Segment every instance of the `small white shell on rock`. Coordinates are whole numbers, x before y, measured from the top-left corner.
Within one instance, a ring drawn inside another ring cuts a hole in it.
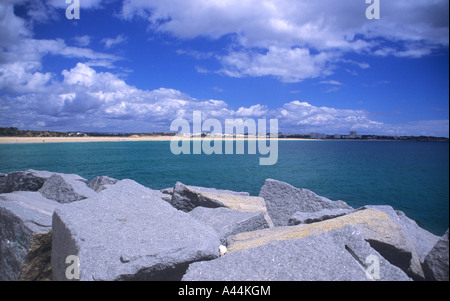
[[[219,256],[224,256],[227,252],[227,247],[223,245],[220,245],[219,248]]]

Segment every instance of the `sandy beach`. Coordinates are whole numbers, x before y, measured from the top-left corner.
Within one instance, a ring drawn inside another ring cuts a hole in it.
[[[50,143],[91,142],[108,142],[131,141],[171,141],[174,136],[144,136],[140,137],[0,137],[0,144],[25,143]],[[291,140],[289,141],[299,140],[306,141],[315,139],[300,139],[296,138],[292,139],[280,138],[277,140]],[[188,140],[208,139],[212,139],[214,138],[181,138]],[[225,140],[232,139],[234,138],[221,138]],[[239,139],[245,139],[243,138],[236,138]]]
[[[170,141],[172,137],[170,136],[145,136],[143,137],[0,137],[0,144],[21,143],[54,143],[77,142],[106,142],[129,141]]]

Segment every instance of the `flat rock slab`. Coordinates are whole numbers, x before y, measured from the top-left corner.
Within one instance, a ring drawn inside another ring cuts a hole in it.
[[[201,193],[208,193],[223,194],[236,195],[247,196],[251,195],[247,192],[240,192],[229,190],[204,187],[190,185],[186,187],[190,188],[188,189],[194,190]]]
[[[223,204],[218,200],[212,199],[206,195],[224,195],[230,196],[234,195],[239,196],[249,196],[249,194],[244,192],[237,192],[226,190],[218,190],[218,189],[202,187],[185,185],[181,182],[177,182],[173,188],[171,205],[176,208],[185,212],[188,212],[199,206],[211,208],[223,207]]]
[[[368,233],[373,232],[385,233],[386,240],[397,241],[402,239],[401,228],[393,223],[388,214],[375,209],[368,209],[359,211],[346,215],[332,219],[310,224],[303,224],[295,226],[287,226],[242,233],[230,237],[228,243],[228,251],[232,252],[243,249],[248,249],[256,247],[275,241],[303,238],[312,235],[320,234],[349,225],[355,227],[359,226]],[[392,231],[392,233],[387,232]]]
[[[358,229],[369,243],[376,250],[391,263],[404,271],[411,277],[420,277],[422,272],[414,245],[411,241],[401,225],[396,222],[389,214],[373,208],[360,210],[350,214],[316,223],[293,226],[278,227],[250,232],[242,233],[229,237],[228,242],[228,251],[232,252],[243,249],[248,249],[263,245],[275,241],[302,238],[312,235],[323,233],[349,225]]]
[[[242,212],[223,207],[219,208],[212,208],[198,207],[188,213],[190,216],[211,227],[218,233],[222,245],[226,245],[228,237],[239,233],[253,231],[270,227],[264,217],[264,213],[250,212]]]
[[[52,216],[54,209],[58,206],[57,202],[44,198],[39,192],[17,191],[16,192],[0,195],[0,280],[52,280],[52,275],[50,262],[51,248],[51,239]]]
[[[78,202],[62,205],[56,209],[53,218],[52,268],[54,280],[66,280],[67,257],[74,255],[79,259],[79,280],[180,280],[190,262],[213,259],[219,256],[220,242],[214,230],[175,208],[155,195],[153,191],[131,180],[122,180],[100,193],[95,197]]]
[[[296,212],[289,220],[288,225],[291,226],[302,224],[308,224],[322,221],[334,218],[348,214],[354,211],[350,209],[325,209],[315,212]]]
[[[270,227],[273,227],[273,223],[268,214],[265,202],[263,198],[250,196],[247,192],[235,192],[227,190],[219,190],[212,188],[208,188],[193,186],[187,186],[179,182],[177,182],[174,187],[171,204],[176,208],[183,211],[188,212],[197,207],[215,208],[224,207],[243,212],[252,212],[263,213],[266,220]]]
[[[267,211],[275,226],[287,226],[290,218],[297,212],[315,212],[327,209],[353,209],[344,202],[342,201],[333,201],[321,196],[320,196],[309,190],[297,188],[287,183],[271,179],[267,179],[262,187],[260,191],[259,196],[263,198],[267,207]]]
[[[313,235],[300,239],[293,239],[276,241],[250,249],[244,249],[226,254],[222,257],[211,261],[194,263],[190,265],[182,280],[191,281],[360,281],[371,280],[404,281],[410,280],[403,271],[392,265],[386,260],[367,243],[357,229],[348,226],[342,229],[337,229],[317,235]]]

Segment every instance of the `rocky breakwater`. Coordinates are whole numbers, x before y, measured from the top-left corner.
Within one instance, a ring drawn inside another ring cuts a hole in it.
[[[0,280],[250,280],[400,280],[448,280],[448,232],[442,237],[438,237],[421,228],[403,213],[388,206],[367,206],[355,209],[342,201],[332,201],[305,189],[300,189],[276,180],[266,180],[258,197],[247,193],[186,185],[178,182],[171,189],[152,190],[131,180],[118,180],[102,176],[89,182],[79,176],[41,171],[28,170],[0,176]]]

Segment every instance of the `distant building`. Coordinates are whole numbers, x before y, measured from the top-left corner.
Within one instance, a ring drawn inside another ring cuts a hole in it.
[[[313,139],[325,139],[327,138],[327,134],[319,133],[317,133],[313,132],[309,134],[310,138]]]
[[[341,138],[344,139],[360,139],[363,137],[360,135],[358,135],[356,131],[351,131],[350,130],[349,135],[342,135]]]
[[[335,134],[334,137],[334,139],[340,139],[343,137],[339,134]]]

